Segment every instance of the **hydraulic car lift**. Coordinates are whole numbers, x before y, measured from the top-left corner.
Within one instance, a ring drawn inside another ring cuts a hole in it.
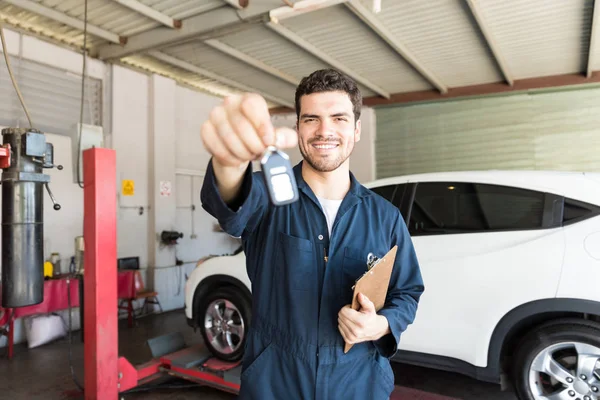
[[[159,379],[165,375],[184,379],[201,385],[208,386],[234,394],[238,394],[240,386],[240,378],[241,366],[240,362],[224,362],[217,359],[203,346],[187,347],[184,342],[181,334],[176,333],[163,336],[147,341],[153,356],[151,361],[136,367],[132,366],[125,358],[119,358],[119,371],[123,374],[119,387],[121,392],[127,391],[137,386],[144,385]]]

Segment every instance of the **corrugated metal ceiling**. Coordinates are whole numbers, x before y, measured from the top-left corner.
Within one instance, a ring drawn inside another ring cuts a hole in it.
[[[209,78],[205,78],[197,74],[169,64],[161,61],[149,56],[142,55],[126,57],[120,60],[121,64],[132,67],[138,70],[160,74],[171,78],[186,86],[190,87],[215,96],[222,97],[234,94],[239,93],[238,89],[228,86]],[[272,107],[278,105],[274,103],[266,101]]]
[[[510,73],[515,80],[564,74],[585,74],[588,61],[594,0],[504,0],[413,0],[393,1],[383,1],[381,13],[369,15],[375,26],[370,27],[344,4],[332,6],[279,21],[282,26],[359,77],[364,97],[379,96],[378,92],[398,94],[416,91],[435,91],[504,81],[504,77],[497,59],[490,48],[490,43],[504,59]],[[172,29],[151,18],[111,0],[88,0],[88,23],[132,42],[150,44],[120,60],[117,56],[114,61],[174,77],[214,94],[238,92],[226,82],[234,81],[286,100],[293,100],[294,85],[278,77],[274,70],[297,81],[318,68],[328,67],[328,63],[302,46],[266,27],[269,9],[286,7],[282,0],[251,0],[248,10],[238,11],[234,20],[242,29],[234,33],[214,29],[202,31],[202,21],[188,22],[200,15],[216,15],[224,9],[235,10],[224,0],[138,0],[141,5],[162,13],[167,17],[182,20],[184,28],[194,29],[203,34],[184,36],[184,43],[178,43],[177,34],[165,45],[152,46],[152,41],[161,36],[169,35]],[[58,22],[47,12],[31,12],[0,0],[0,19],[10,26],[78,48],[83,44],[83,34],[78,24]],[[59,12],[76,21],[82,21],[84,13],[84,0],[22,0],[21,5],[27,4]],[[151,58],[146,50],[157,50],[214,73],[210,79]],[[238,58],[206,45],[198,37],[215,39],[238,52]],[[89,32],[88,43],[91,50],[102,49],[108,41]],[[467,5],[469,1],[476,7],[490,37],[486,37]],[[600,69],[600,42],[592,50],[592,69]],[[390,40],[401,45],[411,53],[406,59],[390,44]],[[372,0],[349,0],[355,3],[360,1],[364,9],[371,9]],[[250,56],[255,62],[255,67],[238,59]],[[272,71],[261,71],[257,64],[266,65]],[[244,20],[250,15],[261,19]],[[387,42],[379,35],[389,34]],[[222,28],[233,25],[230,19]],[[296,5],[302,4],[304,0],[295,0]]]
[[[232,80],[239,82],[244,85],[283,99],[293,103],[295,87],[288,83],[271,76],[254,68],[250,68],[245,64],[221,52],[210,47],[202,42],[192,42],[181,45],[174,46],[163,50],[164,53],[202,68]]]
[[[379,86],[393,93],[428,89],[432,87],[397,54],[354,16],[345,6],[341,5],[302,15],[282,22],[282,25],[290,29],[312,44],[349,68]]]
[[[463,0],[454,0],[429,2],[425,2],[418,0],[385,2],[385,11],[378,16],[386,27],[407,46],[416,57],[450,87],[457,87],[501,81],[502,77],[490,55],[486,42],[482,37],[475,23],[471,20],[470,13]]]
[[[0,1],[0,19],[9,25],[34,34],[43,38],[47,38],[73,46],[80,47],[83,45],[83,33],[82,31],[53,20],[49,18],[26,11],[18,7]],[[89,47],[93,47],[105,43],[105,40],[92,36],[88,36],[87,42]]]
[[[593,0],[550,1],[546,0],[504,0],[500,1],[478,1],[485,19],[496,39],[499,47],[516,79],[520,79],[581,72],[586,70],[593,5]]]
[[[315,57],[305,52],[297,46],[292,45],[286,40],[263,26],[256,26],[248,30],[223,37],[218,40],[256,59],[260,60],[266,64],[281,71],[283,71],[299,80],[303,77],[318,69],[327,68],[327,64]]]

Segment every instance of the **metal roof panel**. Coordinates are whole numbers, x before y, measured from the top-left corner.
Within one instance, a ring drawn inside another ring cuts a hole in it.
[[[438,0],[425,2],[418,0],[401,1],[384,3],[377,17],[396,39],[406,46],[419,62],[431,71],[444,83],[451,88],[499,81],[503,79],[490,54],[487,45],[470,13],[465,3],[458,0]],[[364,2],[366,7],[369,2]]]
[[[207,45],[200,41],[196,41],[163,49],[162,52],[169,55],[212,72],[221,76],[238,82],[277,97],[288,100],[293,103],[295,87],[284,81],[277,79],[270,75],[246,64]]]
[[[498,46],[515,78],[520,79],[582,72],[586,70],[593,2],[592,0],[529,0],[525,2],[518,0],[482,0],[478,1],[483,17],[496,38]]]
[[[428,89],[433,87],[416,72],[386,43],[344,6],[341,5],[324,9],[281,21],[282,25],[296,33],[312,44],[349,68],[380,87],[384,88],[391,93],[406,92]]]

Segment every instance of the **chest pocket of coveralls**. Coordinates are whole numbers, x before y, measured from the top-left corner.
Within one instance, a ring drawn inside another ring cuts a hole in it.
[[[280,246],[277,252],[277,259],[282,261],[282,265],[276,267],[280,281],[285,287],[291,290],[307,291],[316,288],[316,269],[314,251],[314,247],[312,241],[296,237],[280,232],[279,236]]]
[[[345,247],[344,251],[342,284],[343,292],[351,301],[353,292],[352,288],[356,282],[356,280],[364,274],[367,270],[367,254],[364,248]]]

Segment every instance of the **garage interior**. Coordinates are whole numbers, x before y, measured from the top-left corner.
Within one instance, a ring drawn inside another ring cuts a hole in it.
[[[8,60],[28,112],[25,111],[3,58],[0,75],[0,128],[36,128],[53,147],[47,185],[36,185],[36,196],[43,196],[43,256],[27,269],[39,275],[42,267],[53,268],[44,284],[44,306],[29,313],[16,307],[0,307],[0,397],[19,399],[84,399],[80,386],[92,368],[84,368],[83,317],[80,292],[90,293],[73,274],[83,262],[85,225],[91,230],[84,248],[113,242],[102,230],[114,228],[114,248],[93,250],[96,276],[89,286],[104,287],[102,268],[129,272],[110,284],[107,294],[119,296],[117,306],[101,315],[118,315],[118,334],[111,346],[134,366],[148,362],[153,356],[147,342],[155,337],[180,332],[187,345],[202,344],[202,336],[187,325],[184,313],[186,281],[201,258],[234,253],[240,242],[224,233],[213,218],[202,209],[199,195],[209,158],[198,133],[211,110],[230,94],[257,92],[267,100],[275,126],[295,127],[294,91],[301,79],[319,68],[333,68],[356,80],[363,95],[362,136],[352,155],[351,169],[361,183],[404,175],[436,172],[506,170],[600,171],[600,72],[599,13],[594,0],[433,0],[0,0],[0,15],[5,45],[1,50]],[[512,391],[456,373],[396,363],[394,367],[397,399],[518,399]],[[85,391],[85,398],[206,399],[233,399],[236,394],[179,380],[144,390],[119,393],[117,386],[106,389],[115,397],[96,397],[103,389]],[[114,226],[103,213],[102,189],[114,191]],[[44,324],[35,339],[34,320],[39,317],[58,316],[59,327]],[[107,185],[95,180],[96,191],[84,199],[84,179],[107,178]],[[293,165],[303,159],[297,148],[288,151]],[[7,175],[6,158],[8,154],[0,151],[0,166]],[[8,204],[3,204],[3,227],[9,221]],[[2,248],[2,268],[9,254],[17,250]],[[117,378],[99,378],[98,382],[117,384]],[[135,288],[133,294],[122,294],[123,286]],[[91,149],[86,163],[81,153]],[[50,338],[51,329],[61,332]]]

